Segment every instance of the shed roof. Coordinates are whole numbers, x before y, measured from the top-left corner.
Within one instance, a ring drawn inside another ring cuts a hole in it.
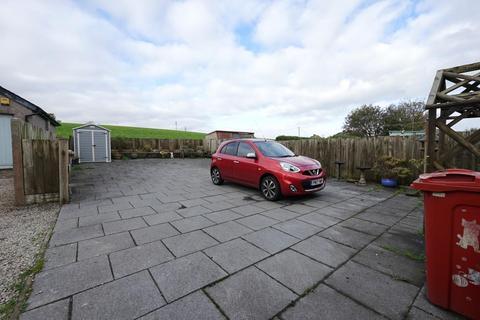
[[[80,126],[73,128],[73,130],[80,129],[85,127],[94,126],[101,129],[109,131],[111,131],[111,130],[102,126],[98,125],[93,122],[88,122]]]
[[[46,112],[40,107],[23,98],[16,94],[10,91],[5,88],[0,86],[0,94],[4,95],[6,97],[27,108],[31,110],[34,114],[38,115],[47,120],[55,126],[60,126],[60,123],[50,114]]]
[[[214,133],[218,132],[235,133],[239,133],[254,134],[254,132],[237,131],[227,130],[215,130],[209,133],[208,134],[208,135]]]

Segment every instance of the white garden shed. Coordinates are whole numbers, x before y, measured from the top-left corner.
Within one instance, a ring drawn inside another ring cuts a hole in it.
[[[79,163],[92,162],[111,162],[111,137],[110,130],[101,126],[91,123],[86,124],[73,129],[74,145],[75,156],[78,158]]]

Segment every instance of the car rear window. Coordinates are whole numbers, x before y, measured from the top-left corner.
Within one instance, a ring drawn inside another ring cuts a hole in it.
[[[221,151],[222,154],[232,155],[236,155],[237,152],[237,148],[239,143],[237,142],[231,142],[233,143],[229,143],[224,146]]]

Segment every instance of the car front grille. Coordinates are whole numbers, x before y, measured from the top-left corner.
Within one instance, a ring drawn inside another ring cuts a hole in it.
[[[319,175],[322,171],[322,169],[320,168],[316,169],[308,170],[306,170],[302,173],[305,175],[310,176],[315,176]]]

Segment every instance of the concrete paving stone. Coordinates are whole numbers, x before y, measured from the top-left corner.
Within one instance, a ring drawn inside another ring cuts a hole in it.
[[[291,204],[293,205],[288,205],[282,208],[300,214],[306,214],[316,210],[316,208],[303,204]]]
[[[228,275],[224,271],[201,252],[197,252],[187,256],[180,258],[174,260],[155,267],[150,268],[151,273],[167,301],[170,302],[208,285]]]
[[[183,219],[183,217],[172,211],[173,212],[165,212],[142,217],[149,225],[153,225],[160,224],[164,223],[181,219]]]
[[[302,216],[297,218],[297,219],[308,223],[319,227],[323,229],[331,226],[340,222],[341,222],[341,220],[336,218],[321,214],[313,212],[312,213],[306,214]]]
[[[163,263],[173,259],[174,257],[167,249],[161,241],[155,241],[147,244],[136,246],[132,248],[111,253],[110,258],[112,268],[115,278],[119,278]]]
[[[68,219],[60,220],[62,219],[57,219],[53,232],[59,232],[67,230],[70,230],[78,227],[78,222],[79,218],[78,217],[76,218]]]
[[[244,217],[230,210],[221,210],[223,211],[212,212],[214,213],[205,214],[205,217],[212,221],[216,222],[217,223],[221,223],[237,219],[242,217]]]
[[[248,234],[243,236],[242,238],[255,245],[272,254],[282,250],[291,246],[299,241],[298,239],[278,230],[270,228],[265,228],[265,229]]]
[[[78,261],[82,260],[120,250],[129,248],[135,245],[132,238],[128,232],[119,233],[82,241],[78,242]]]
[[[333,270],[333,269],[317,262],[297,252],[290,250],[286,250],[258,263],[257,267],[299,295],[303,294],[306,290],[314,286]]]
[[[321,283],[315,290],[303,297],[292,307],[281,314],[282,319],[287,320],[315,320],[320,319],[339,320],[350,319],[355,320],[372,319],[376,319],[380,320],[385,318],[359,304],[347,297],[339,293],[333,289]]]
[[[138,199],[132,200],[129,202],[131,203],[133,207],[138,208],[156,206],[158,206],[162,204],[159,200],[155,198],[145,199],[140,199],[138,196]]]
[[[203,231],[199,230],[184,234],[182,234],[169,238],[163,240],[163,242],[174,255],[178,257],[216,245],[218,242]]]
[[[124,202],[126,203],[121,202],[123,203],[111,204],[113,205],[99,206],[98,209],[99,213],[102,213],[113,212],[121,210],[131,209],[134,207],[128,202]]]
[[[206,289],[208,294],[225,313],[231,320],[246,319],[252,320],[259,319],[269,319],[286,307],[290,303],[297,298],[297,295],[271,278],[261,271],[254,267],[250,267],[237,273],[214,285]]]
[[[406,318],[408,320],[437,320],[440,319],[422,310],[415,307],[412,307],[409,312]]]
[[[291,248],[306,255],[316,260],[334,268],[338,266],[348,260],[352,256],[356,253],[356,250],[342,245],[327,239],[316,236],[314,236],[297,244]]]
[[[135,195],[128,195],[130,196],[125,196],[111,199],[113,203],[114,204],[118,204],[118,205],[122,204],[126,204],[128,205],[129,203],[133,205],[132,202],[138,201],[140,200],[139,196]]]
[[[344,201],[333,204],[332,207],[351,211],[355,212],[359,212],[375,204],[364,201],[361,200],[363,199],[352,199],[350,200]]]
[[[109,198],[114,198],[124,196],[125,194],[119,191],[104,191],[100,192],[96,192],[95,195],[95,199],[99,200]]]
[[[137,244],[142,244],[159,240],[173,236],[177,235],[180,233],[173,228],[170,224],[166,223],[165,224],[161,224],[139,229],[133,230],[132,229],[131,234]]]
[[[122,232],[141,228],[147,227],[147,225],[144,220],[140,217],[129,219],[109,222],[103,223],[103,227],[106,235],[110,234]]]
[[[259,213],[265,211],[265,209],[258,207],[254,205],[248,204],[249,205],[245,205],[237,207],[232,208],[231,210],[243,216],[247,216]]]
[[[176,210],[177,213],[186,218],[200,215],[212,212],[213,211],[202,206],[195,206],[193,207],[186,208],[184,209],[180,209]]]
[[[98,210],[97,207],[91,207],[89,208],[82,208],[72,211],[74,210],[66,211],[62,211],[63,209],[64,208],[60,209],[60,212],[58,218],[59,220],[63,220],[77,218],[79,217],[90,216],[98,214]]]
[[[406,317],[409,309],[415,298],[419,290],[417,287],[402,281],[397,281],[382,273],[350,261],[332,274],[325,282],[329,285],[367,306],[386,316],[391,319],[402,319]]]
[[[150,313],[143,317],[139,318],[141,320],[193,320],[191,319],[200,320],[221,320],[225,318],[205,294],[201,291],[197,291],[185,297],[178,300]]]
[[[255,206],[262,208],[266,210],[270,210],[279,208],[283,207],[283,205],[279,203],[270,201],[263,200],[255,203]]]
[[[185,197],[178,194],[171,194],[163,196],[158,196],[157,198],[160,202],[165,203],[169,203],[176,202],[184,200],[188,200]]]
[[[321,228],[296,219],[293,219],[274,225],[273,228],[280,230],[293,236],[299,239],[304,239],[320,231]]]
[[[236,206],[230,203],[231,202],[224,201],[220,201],[218,202],[205,204],[202,206],[213,211],[218,211],[230,209]]]
[[[64,299],[38,308],[24,313],[20,315],[20,320],[42,320],[46,319],[53,320],[69,320],[69,309],[70,303],[69,299]]]
[[[108,212],[110,213],[99,214],[94,216],[80,217],[79,220],[79,226],[81,227],[91,225],[100,224],[104,222],[119,220],[121,219],[119,214],[116,212]]]
[[[262,259],[266,258],[269,254],[242,239],[235,239],[228,242],[223,243],[205,250],[205,254],[218,264],[225,270],[230,273],[232,273],[251,265]]]
[[[181,208],[181,205],[177,202],[172,202],[168,203],[163,203],[159,205],[153,205],[152,203],[151,207],[158,213],[163,213],[175,211]]]
[[[351,211],[347,209],[344,209],[336,208],[332,206],[327,206],[329,207],[323,207],[316,211],[318,213],[340,219],[344,220],[349,218],[357,214],[357,212],[355,211]]]
[[[377,236],[381,234],[387,230],[389,226],[387,226],[369,221],[359,219],[355,218],[351,218],[339,224],[339,226],[355,230],[366,233],[372,235]]]
[[[238,219],[237,222],[238,222],[249,228],[253,230],[259,230],[277,223],[279,222],[275,219],[269,218],[260,214],[255,214],[257,215],[252,215],[244,218]]]
[[[414,235],[413,237],[411,233],[407,233],[399,234],[398,232],[395,234],[387,232],[380,236],[374,243],[379,246],[390,250],[402,252],[420,256],[424,254],[424,244],[423,239],[421,235]]]
[[[68,244],[63,246],[54,247],[46,250],[45,254],[44,265],[44,270],[46,270],[61,266],[72,263],[76,261],[77,247],[77,243]]]
[[[192,199],[188,200],[182,200],[178,202],[185,207],[191,207],[203,205],[207,205],[211,204],[211,203],[205,200],[201,199]]]
[[[186,193],[182,194],[187,200],[191,200],[201,198],[208,196],[208,194],[203,192],[201,192],[187,191]]]
[[[217,194],[219,195],[209,196],[202,199],[212,203],[222,202],[228,200],[228,197],[227,197],[222,194]]]
[[[354,257],[353,261],[360,263],[374,269],[390,275],[395,279],[403,280],[419,287],[421,287],[425,280],[424,265],[424,261],[417,261],[394,253],[372,244],[371,244]]]
[[[140,207],[142,208],[137,208],[124,210],[120,210],[119,213],[122,218],[122,219],[126,219],[136,217],[144,216],[153,214],[157,213],[150,207]]]
[[[319,233],[317,235],[351,247],[356,249],[360,249],[375,239],[375,237],[367,234],[350,229],[345,228],[338,226],[334,226]]]
[[[204,231],[214,238],[221,242],[229,241],[230,240],[241,236],[248,233],[252,232],[252,230],[234,221],[229,221],[224,223],[209,227],[204,229]]]
[[[147,313],[164,305],[165,302],[148,271],[144,271],[114,281],[104,285],[78,294],[73,296],[72,316],[72,320],[91,319],[133,319]]]
[[[165,197],[166,195],[159,190],[154,189],[150,189],[151,192],[146,194],[143,194],[139,195],[140,199],[145,200],[155,200],[160,201],[156,198],[159,197]]]
[[[356,217],[360,219],[377,223],[386,225],[387,226],[391,226],[398,222],[398,221],[402,219],[402,217],[391,215],[381,213],[373,212],[363,212],[356,216]]]
[[[202,216],[195,216],[193,217],[187,218],[171,222],[172,225],[178,230],[182,233],[190,232],[191,231],[200,229],[214,225],[215,223],[206,218]]]
[[[81,209],[90,208],[96,208],[99,206],[104,206],[113,204],[114,203],[110,200],[112,199],[98,200],[93,200],[89,199],[91,200],[86,200],[78,202]]]
[[[293,219],[300,216],[300,215],[294,212],[280,208],[274,208],[276,209],[269,210],[261,213],[261,214],[270,218],[272,218],[279,221],[284,221]]]
[[[72,229],[54,233],[50,241],[50,246],[58,246],[79,241],[93,238],[103,236],[104,234],[101,225],[92,225],[94,226],[89,226]]]
[[[319,200],[316,198],[312,198],[314,199],[308,200],[307,205],[318,209],[326,207],[332,205],[332,203],[325,201]]]
[[[27,309],[31,309],[68,296],[112,280],[113,279],[108,260],[106,256],[100,256],[60,267],[44,271],[36,275],[32,292],[28,301],[28,305]]]
[[[458,314],[444,309],[436,306],[432,304],[427,300],[426,295],[426,291],[427,289],[426,286],[422,287],[422,288],[414,302],[413,306],[418,308],[435,317],[435,319],[450,320],[456,320],[465,319],[464,317]]]

